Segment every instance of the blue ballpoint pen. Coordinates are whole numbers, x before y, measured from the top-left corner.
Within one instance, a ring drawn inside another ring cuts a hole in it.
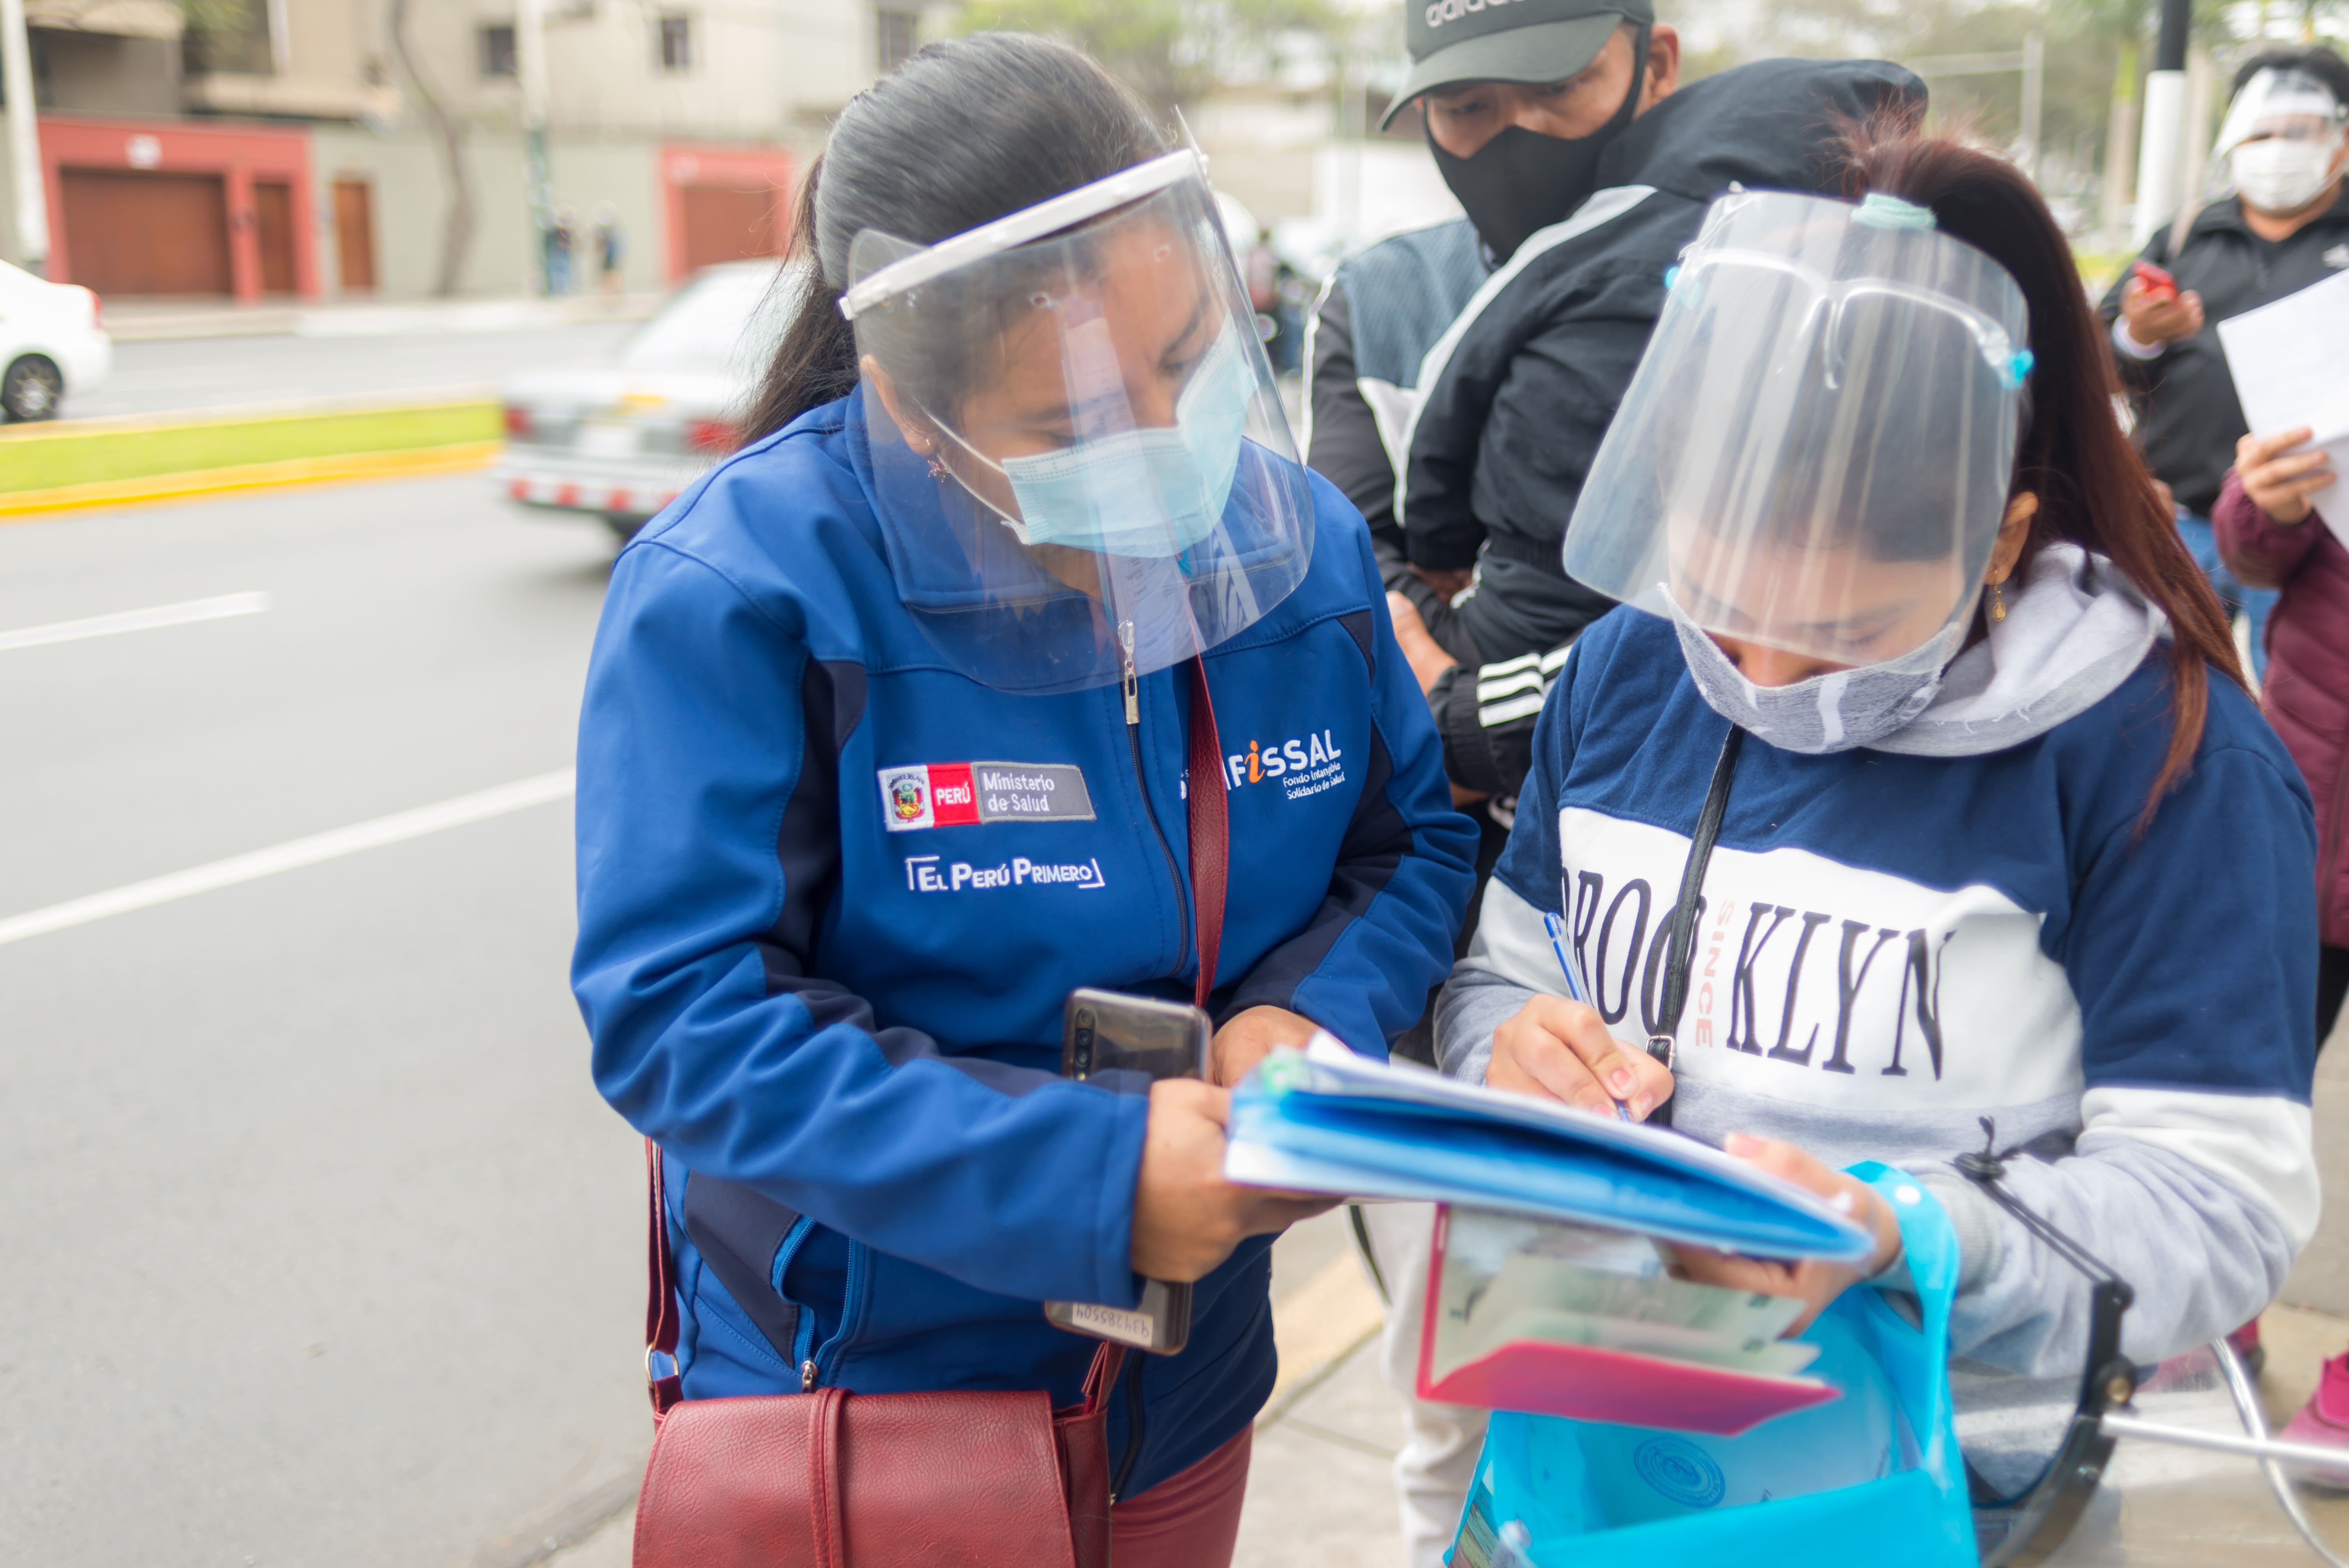
[[[1563,944],[1564,929],[1558,916],[1545,911],[1542,917],[1554,953],[1564,978],[1568,997],[1578,1002],[1585,1002]],[[1631,1122],[1633,1119],[1623,1101],[1617,1099],[1613,1102],[1618,1121]]]

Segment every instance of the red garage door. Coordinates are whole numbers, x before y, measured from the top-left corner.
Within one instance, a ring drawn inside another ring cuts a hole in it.
[[[681,190],[684,241],[684,263],[687,271],[724,262],[781,254],[783,235],[775,212],[780,197],[772,188],[736,189],[690,184]]]
[[[75,169],[62,169],[59,195],[73,280],[103,294],[228,294],[232,286],[224,182],[220,175]]]

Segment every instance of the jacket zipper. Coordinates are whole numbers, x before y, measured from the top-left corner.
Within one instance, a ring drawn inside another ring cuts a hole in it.
[[[846,1281],[842,1295],[842,1318],[837,1333],[828,1341],[813,1348],[812,1354],[801,1361],[799,1368],[802,1393],[813,1392],[824,1375],[823,1362],[829,1361],[836,1373],[838,1360],[861,1321],[864,1310],[863,1293],[866,1287],[865,1247],[861,1243],[851,1242]],[[807,1330],[812,1333],[812,1309],[802,1305],[802,1312],[808,1313]]]
[[[1131,621],[1121,623],[1119,633],[1122,646],[1123,690],[1127,737],[1144,815],[1151,824],[1176,893],[1178,916],[1177,948],[1174,965],[1175,976],[1191,951],[1186,883],[1151,801],[1139,738],[1140,709],[1137,676],[1133,650],[1134,633]]]

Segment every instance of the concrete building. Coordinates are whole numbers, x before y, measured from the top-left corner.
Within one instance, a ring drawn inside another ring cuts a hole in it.
[[[535,293],[543,247],[525,190],[515,0],[27,0],[52,242],[49,275],[115,294],[418,297],[440,284],[452,223],[469,227],[452,281],[460,294]],[[701,264],[781,250],[796,180],[837,108],[925,36],[926,16],[914,0],[547,0],[544,41],[551,204],[572,221],[574,291],[598,285],[597,214],[615,216],[624,239],[619,281],[630,291],[661,288]],[[0,254],[16,259],[11,234],[0,237]]]

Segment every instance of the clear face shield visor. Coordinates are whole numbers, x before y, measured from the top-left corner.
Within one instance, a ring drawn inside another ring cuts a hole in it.
[[[1812,196],[1760,192],[1719,200],[1677,269],[1656,331],[1593,465],[1563,546],[1568,574],[1620,601],[1721,634],[1850,665],[1882,664],[1919,649],[1972,610],[2006,501],[2022,409],[2027,315],[2018,285],[1982,253],[1932,231],[1930,212],[1878,197],[1861,206]]]
[[[2323,80],[2304,71],[2270,67],[2256,72],[2231,101],[2213,148],[2213,157],[2225,158],[2245,145],[2265,140],[2284,140],[2336,147],[2349,120],[2349,110]]]
[[[1311,555],[1312,503],[1249,305],[1195,153],[1159,158],[932,247],[917,246],[871,230],[854,238],[843,309],[854,323],[874,507],[899,593],[941,653],[968,676],[1001,689],[1030,692],[1077,690],[1164,668],[1223,642],[1265,614],[1301,581]]]

